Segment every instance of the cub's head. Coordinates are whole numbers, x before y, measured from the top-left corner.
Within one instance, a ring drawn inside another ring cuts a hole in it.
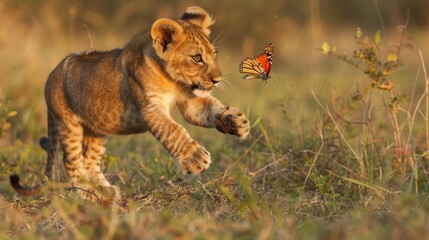
[[[191,89],[196,89],[208,91],[217,85],[222,79],[222,75],[215,58],[216,52],[213,46],[208,39],[210,32],[209,28],[214,22],[210,16],[200,7],[193,6],[187,8],[185,12],[180,19],[176,21],[164,18],[158,20],[152,25],[151,30],[152,43],[157,55],[163,60],[166,71],[173,80],[181,82]]]

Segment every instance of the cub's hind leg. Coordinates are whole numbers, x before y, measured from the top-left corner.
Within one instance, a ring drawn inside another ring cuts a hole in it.
[[[87,172],[84,167],[83,144],[83,128],[81,124],[72,116],[70,117],[66,117],[67,121],[62,121],[59,126],[58,131],[62,148],[65,155],[64,162],[66,172],[71,181],[74,188],[76,192],[81,198],[96,202],[102,199],[102,197],[97,191],[91,181],[89,177]]]
[[[115,200],[120,200],[121,197],[119,188],[109,183],[102,171],[101,162],[102,164],[102,157],[106,149],[105,145],[107,141],[104,137],[97,137],[86,134],[83,139],[84,151],[84,158],[83,162],[85,170],[87,173],[89,178],[93,184],[99,186],[103,187],[103,193],[105,193],[106,197],[111,197]]]

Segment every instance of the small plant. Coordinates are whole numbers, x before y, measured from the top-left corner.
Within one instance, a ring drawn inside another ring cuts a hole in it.
[[[398,44],[385,50],[382,46],[381,35],[380,31],[376,32],[372,39],[364,35],[361,29],[357,28],[355,34],[355,38],[358,48],[354,50],[352,55],[337,53],[336,47],[330,47],[328,43],[323,43],[321,51],[331,57],[336,58],[349,64],[358,69],[369,78],[369,83],[362,93],[359,89],[352,95],[352,100],[357,101],[361,101],[364,106],[366,119],[365,123],[368,127],[369,131],[372,136],[374,148],[376,148],[374,132],[371,120],[371,97],[374,91],[378,91],[382,99],[383,104],[387,111],[394,134],[395,151],[396,165],[400,167],[401,172],[405,172],[404,162],[404,158],[409,157],[404,154],[404,147],[409,145],[403,141],[401,134],[401,128],[399,123],[397,114],[401,103],[403,103],[406,98],[398,92],[395,91],[395,84],[390,75],[403,65],[398,57],[402,49],[407,46],[412,46],[407,41],[405,26],[401,28],[401,39]]]
[[[11,110],[10,110],[8,105],[6,101],[4,100],[0,100],[0,139],[4,137],[7,132],[12,126],[12,125],[9,121],[10,119],[14,117],[18,114],[17,111]]]
[[[390,99],[389,106],[391,112],[395,113],[399,104],[403,98],[400,94],[394,94],[394,86],[391,80],[390,75],[402,65],[401,61],[399,59],[399,55],[404,43],[401,41],[399,46],[397,46],[387,51],[387,54],[382,51],[381,42],[381,34],[378,30],[371,41],[367,36],[363,36],[361,28],[356,28],[355,37],[358,49],[354,51],[352,56],[347,55],[346,53],[338,54],[335,46],[331,49],[328,43],[323,43],[322,48],[322,53],[326,54],[331,57],[334,57],[347,63],[357,68],[362,72],[369,77],[370,81],[367,88],[365,90],[363,95],[359,94],[354,96],[354,100],[359,100],[369,94],[370,90],[376,88],[382,91],[386,91],[390,92]]]

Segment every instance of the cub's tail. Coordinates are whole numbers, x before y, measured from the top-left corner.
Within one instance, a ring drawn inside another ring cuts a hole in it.
[[[14,174],[13,174],[9,176],[10,182],[10,183],[13,189],[18,193],[22,195],[29,196],[33,196],[37,195],[41,192],[42,188],[42,186],[41,184],[34,186],[30,187],[24,186],[20,184],[20,178],[18,175]]]
[[[22,195],[29,196],[34,196],[39,194],[42,190],[42,184],[46,181],[44,180],[43,179],[42,183],[31,187],[24,186],[20,184],[20,177],[16,174],[11,174],[9,178],[12,188],[18,193]],[[46,167],[45,175],[49,178],[51,177],[52,173],[52,162],[53,164],[52,158],[51,160],[48,153],[48,161]],[[49,142],[47,137],[42,137],[39,141],[40,146],[46,151],[48,151],[49,147]]]

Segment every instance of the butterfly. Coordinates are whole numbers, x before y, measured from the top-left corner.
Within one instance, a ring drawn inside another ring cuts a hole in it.
[[[239,65],[239,72],[245,74],[242,78],[247,80],[256,79],[260,79],[266,82],[269,77],[269,75],[272,64],[273,56],[273,52],[274,48],[272,43],[268,43],[260,54],[242,59]]]

